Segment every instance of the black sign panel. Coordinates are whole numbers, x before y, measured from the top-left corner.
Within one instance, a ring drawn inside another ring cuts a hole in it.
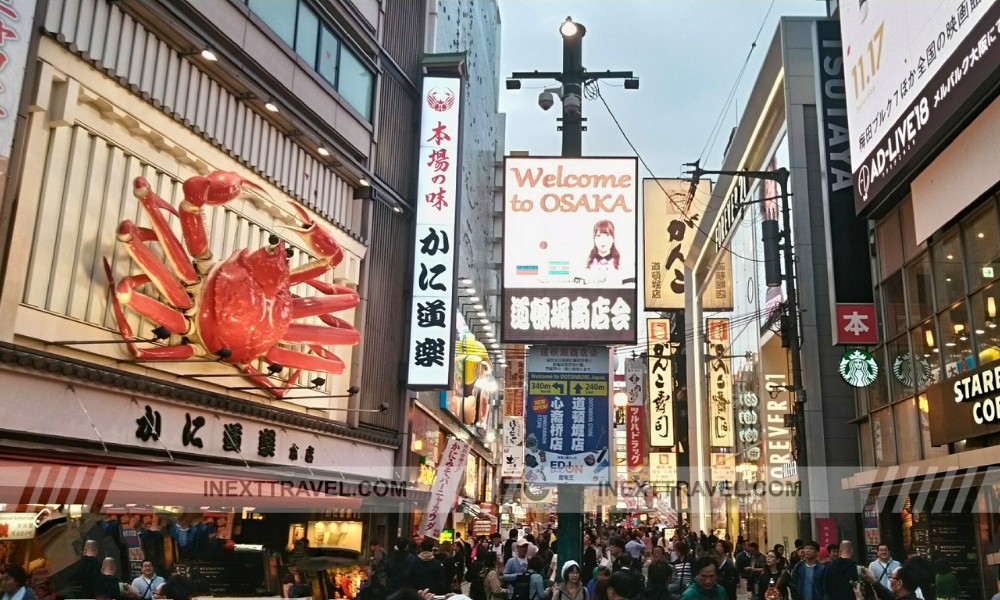
[[[995,361],[972,371],[966,372],[950,380],[935,385],[927,390],[931,443],[935,446],[994,433],[1000,431],[1000,361]]]

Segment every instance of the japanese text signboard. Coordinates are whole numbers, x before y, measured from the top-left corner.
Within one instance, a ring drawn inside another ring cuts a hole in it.
[[[874,345],[878,343],[878,331],[876,321],[877,316],[874,304],[838,304],[836,306],[836,340],[838,344],[859,345]]]
[[[684,292],[685,279],[684,264],[698,230],[700,220],[711,194],[711,181],[702,179],[692,195],[691,181],[683,179],[648,179],[643,179],[644,268],[645,272],[644,303],[646,310],[684,309],[685,305]]]
[[[645,385],[646,381],[644,365],[642,360],[638,358],[628,358],[625,362],[626,391],[628,399],[625,416],[626,446],[626,452],[628,472],[632,475],[640,475],[644,473],[646,452],[644,408],[646,396]]]
[[[670,342],[670,319],[650,318],[647,322],[647,346],[649,386],[650,442],[651,447],[668,447],[674,445],[674,398]]]
[[[596,484],[609,481],[610,459],[608,454],[609,428],[610,357],[608,348],[598,347],[534,346],[529,349],[527,362],[528,396],[526,406],[526,438],[524,446],[524,478],[527,483],[542,485],[575,484]]]
[[[0,514],[0,540],[29,540],[34,538],[36,533],[36,513],[20,513],[6,512]]]
[[[9,158],[13,140],[19,106],[29,52],[36,2],[32,0],[0,0],[0,157]]]
[[[850,155],[854,172],[855,206],[860,213],[904,166],[912,164],[946,133],[949,121],[962,111],[962,105],[979,93],[996,73],[1000,60],[1000,4],[993,0],[896,0],[892,2],[840,2],[840,19],[843,41],[843,64],[848,117],[850,126]]]
[[[667,486],[675,487],[678,480],[676,453],[668,452],[651,452],[649,456],[650,458],[650,483],[656,487]]]
[[[610,158],[506,157],[504,182],[503,335],[504,342],[537,343],[541,342],[634,343],[636,338],[636,283],[637,163],[635,158]]]
[[[519,478],[523,477],[524,457],[524,417],[503,416],[502,421],[502,462],[501,477]]]
[[[453,361],[453,331],[455,266],[458,247],[455,231],[459,203],[457,183],[461,172],[459,162],[461,80],[456,78],[426,77],[424,83],[418,162],[418,184],[412,309],[410,323],[410,340],[408,385],[412,388],[431,388],[444,389],[450,386]]]
[[[459,483],[466,479],[466,464],[470,450],[469,445],[454,438],[449,438],[443,453],[430,493],[430,499],[423,516],[422,535],[438,539],[449,515],[456,502]]]
[[[734,444],[733,422],[731,358],[729,352],[731,342],[729,318],[711,318],[706,320],[709,363],[708,373],[709,377],[708,385],[710,445],[714,447],[730,447]]]

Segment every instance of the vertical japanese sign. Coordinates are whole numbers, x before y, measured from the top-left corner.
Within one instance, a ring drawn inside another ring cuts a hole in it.
[[[685,260],[690,250],[705,208],[711,195],[711,182],[703,179],[693,191],[690,180],[680,179],[643,179],[644,237],[644,303],[647,310],[684,309]]]
[[[422,531],[423,535],[437,539],[440,535],[446,520],[457,500],[458,485],[466,480],[466,464],[470,451],[469,445],[454,438],[449,438],[436,473],[435,479],[430,491],[430,500],[424,512]]]
[[[645,391],[644,386],[645,380],[642,360],[638,358],[630,358],[625,361],[626,390],[628,397],[628,402],[626,408],[626,451],[628,472],[630,476],[637,476],[641,478],[645,467],[645,421],[644,417]]]
[[[7,159],[10,155],[25,72],[36,4],[35,0],[0,0],[0,158]],[[4,168],[4,180],[6,177],[6,169]]]
[[[734,486],[736,481],[736,458],[735,454],[729,453],[711,453],[711,463],[710,474],[712,482],[716,484],[724,484],[728,487]]]
[[[595,484],[609,481],[610,459],[608,455],[609,427],[610,355],[607,347],[532,346],[528,351],[527,366],[528,399],[526,405],[526,438],[524,446],[524,478],[527,483],[544,485],[571,484]]]
[[[520,478],[523,476],[524,458],[524,421],[523,417],[504,416],[502,420],[502,453],[503,461],[501,473],[502,477]]]
[[[633,158],[612,158],[506,157],[504,182],[503,335],[504,342],[545,343],[566,341],[615,344],[636,342],[637,159]]]
[[[649,367],[649,377],[650,447],[668,447],[674,445],[674,411],[673,386],[670,341],[670,319],[650,318],[647,322],[647,352]]]
[[[714,447],[731,447],[734,442],[733,426],[732,385],[731,362],[729,351],[731,342],[729,318],[711,318],[706,320],[709,363],[708,373],[709,377],[708,387],[710,428],[710,445]]]
[[[719,259],[709,278],[702,295],[702,308],[704,312],[732,311],[734,307],[732,253],[728,248],[719,248],[718,253]]]
[[[416,213],[413,295],[410,323],[410,344],[408,385],[412,388],[448,388],[451,384],[451,370],[453,366],[453,331],[455,264],[458,247],[455,232],[458,209],[459,147],[461,95],[461,80],[457,78],[427,77],[424,82],[418,162],[418,203]]]

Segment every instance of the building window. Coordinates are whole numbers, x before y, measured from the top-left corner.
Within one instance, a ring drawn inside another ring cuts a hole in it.
[[[885,325],[887,336],[893,337],[907,330],[906,301],[904,293],[903,276],[901,272],[894,275],[885,282],[882,287],[882,297],[884,304]]]
[[[876,466],[888,466],[898,464],[895,444],[896,438],[891,407],[880,410],[873,414],[872,426],[873,430],[873,443]]]
[[[1000,270],[1000,233],[998,229],[996,207],[991,201],[987,208],[974,216],[963,227],[965,252],[969,270],[968,275],[971,289],[976,289],[995,280]]]
[[[898,445],[898,461],[902,463],[917,461],[921,459],[921,445],[919,441],[921,437],[915,397],[903,402],[898,403],[893,406],[894,412],[897,438],[904,441]]]
[[[909,348],[909,340],[906,334],[895,339],[887,345],[887,358],[893,374],[889,377],[891,384],[893,401],[897,401],[914,394],[913,358]]]
[[[924,390],[929,386],[941,381],[941,357],[939,343],[939,337],[936,332],[933,319],[928,319],[927,321],[919,325],[911,331],[911,342],[913,353],[913,360],[911,364],[912,371],[909,376],[912,380],[912,384],[920,391]],[[903,376],[894,367],[894,376],[899,377]]]
[[[911,325],[924,320],[933,314],[933,283],[929,253],[926,252],[905,268],[910,323]]]
[[[880,272],[880,278],[884,278],[899,269],[903,263],[903,250],[898,211],[893,211],[880,222],[877,227],[877,243]]]
[[[994,283],[979,291],[971,297],[970,304],[973,332],[976,343],[975,350],[982,365],[1000,358],[1000,304],[1000,284]]]
[[[941,312],[938,317],[941,339],[941,348],[945,370],[945,379],[949,379],[961,373],[975,368],[976,364],[975,358],[972,353],[972,331],[968,313],[967,303],[963,300]]]
[[[964,273],[962,251],[958,232],[956,231],[946,237],[942,243],[935,245],[932,249],[934,266],[936,298],[939,310],[952,303],[965,294],[965,278]]]
[[[375,78],[374,73],[353,51],[349,50],[328,25],[322,22],[315,11],[305,2],[301,0],[293,4],[292,0],[246,0],[249,8],[318,73],[366,120],[370,120]]]

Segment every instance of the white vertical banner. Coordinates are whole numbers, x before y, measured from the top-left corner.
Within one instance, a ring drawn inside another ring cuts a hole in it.
[[[709,364],[708,371],[709,378],[708,385],[709,412],[710,418],[710,445],[714,447],[732,447],[734,443],[733,407],[732,400],[733,385],[729,352],[731,343],[729,318],[711,318],[706,320]]]
[[[454,360],[453,322],[458,240],[455,235],[459,201],[457,184],[460,176],[459,153],[461,82],[460,78],[428,77],[424,79],[422,113],[419,133],[418,176],[413,291],[410,327],[408,386],[412,388],[447,389],[451,383],[451,371]]]
[[[469,445],[454,438],[449,438],[443,453],[430,493],[430,499],[423,516],[422,535],[438,540],[448,516],[456,502],[458,486],[466,478],[466,464],[470,450]]]
[[[501,477],[522,478],[524,465],[524,418],[515,416],[504,416],[502,420],[502,452],[503,460],[501,472]]]
[[[648,375],[649,381],[648,388],[650,400],[649,405],[650,422],[649,429],[650,447],[667,447],[675,445],[674,430],[674,407],[671,351],[670,342],[670,319],[662,318],[649,318],[647,322],[647,337]]]

